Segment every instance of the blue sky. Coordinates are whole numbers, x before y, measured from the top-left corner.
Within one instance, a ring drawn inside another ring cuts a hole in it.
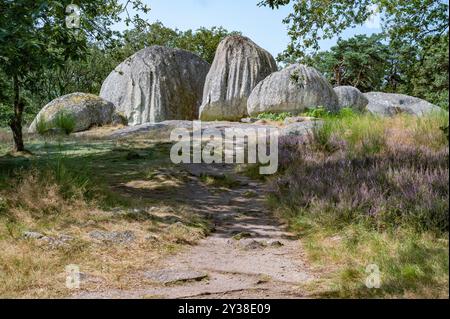
[[[146,17],[150,22],[160,21],[165,25],[172,28],[177,28],[181,30],[194,29],[202,27],[222,26],[230,31],[239,31],[276,56],[284,50],[289,42],[289,38],[287,35],[287,26],[281,22],[291,11],[291,6],[282,7],[277,10],[273,10],[265,7],[258,7],[257,4],[260,0],[144,0],[152,9]],[[377,18],[367,25],[346,31],[343,35],[344,38],[348,38],[356,34],[369,34],[380,32],[379,22]],[[336,39],[321,42],[321,50],[327,50],[336,43]],[[123,28],[123,25],[118,28]]]

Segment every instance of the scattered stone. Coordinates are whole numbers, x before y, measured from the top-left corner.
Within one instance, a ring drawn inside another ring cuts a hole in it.
[[[244,123],[255,123],[259,121],[259,119],[255,118],[245,118],[241,119],[241,122]]]
[[[23,233],[24,238],[27,239],[37,240],[38,242],[46,244],[52,248],[57,248],[62,246],[67,245],[67,243],[75,239],[74,238],[74,237],[66,235],[59,235],[55,237],[52,237],[46,236],[38,232],[30,232],[28,231]]]
[[[219,45],[217,49],[214,61],[206,78],[202,105],[200,109],[200,119],[204,121],[225,120],[238,121],[247,115],[247,100],[255,86],[270,74],[277,71],[276,61],[270,53],[260,47],[248,38],[242,36],[234,35],[225,38]]]
[[[299,123],[312,121],[316,121],[319,119],[312,117],[304,117],[298,116],[300,117],[289,117],[285,119],[284,123],[285,125],[289,125],[295,123]]]
[[[253,234],[249,232],[233,232],[233,239],[239,241],[246,238],[249,238],[253,237]]]
[[[150,281],[166,285],[171,284],[194,281],[200,281],[206,279],[209,275],[206,273],[190,270],[172,270],[168,269],[170,270],[152,271],[147,272],[143,275]]]
[[[310,108],[322,106],[331,111],[338,110],[338,98],[332,87],[325,78],[316,69],[300,64],[295,64],[272,74],[258,84],[253,90],[248,100],[248,115],[253,116],[267,112],[277,113],[290,112],[298,114]]]
[[[95,95],[83,93],[72,93],[58,98],[47,104],[38,114],[28,129],[29,133],[36,133],[38,122],[43,121],[48,124],[50,130],[57,130],[52,133],[58,133],[60,128],[51,128],[60,112],[64,112],[67,116],[73,117],[75,126],[73,132],[79,132],[87,130],[94,126],[99,126],[108,124],[112,124],[115,111],[115,107],[114,104]]]
[[[254,240],[245,240],[240,243],[240,245],[241,247],[247,250],[251,250],[262,249],[267,247],[267,245],[265,242]]]
[[[118,111],[123,113],[131,126],[146,123],[154,123],[169,120],[193,120],[198,118],[205,80],[210,67],[209,63],[192,53],[184,50],[159,46],[151,46],[140,51],[128,58],[115,69],[104,82],[101,89],[100,96],[116,105]]]
[[[270,247],[279,248],[284,246],[284,244],[279,241],[272,241],[273,242],[269,242],[268,246],[269,244]]]
[[[335,236],[329,239],[331,240],[329,241],[338,242],[342,241],[342,237],[338,235]]]
[[[260,285],[265,284],[271,281],[272,279],[269,275],[261,274],[259,277],[258,282],[257,280],[256,285]]]
[[[45,237],[47,237],[46,236],[38,232],[35,232],[27,231],[23,233],[23,237],[26,239],[41,239]]]
[[[101,241],[105,242],[109,242],[117,244],[124,244],[133,242],[136,238],[135,234],[131,231],[126,231],[120,232],[116,231],[112,232],[100,231],[93,231],[89,234],[91,238]]]
[[[63,243],[66,243],[74,240],[75,238],[71,236],[62,234],[63,235],[58,235],[57,240],[58,240]]]

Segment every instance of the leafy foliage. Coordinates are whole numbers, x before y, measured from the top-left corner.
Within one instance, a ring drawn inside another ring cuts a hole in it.
[[[449,44],[448,33],[446,36],[436,37],[431,37],[426,39],[426,45],[420,48],[419,54],[420,58],[414,65],[412,69],[413,71],[411,75],[412,93],[413,95],[421,97],[438,105],[443,108],[448,110],[449,102]]]
[[[168,47],[184,49],[195,53],[210,63],[212,63],[218,45],[222,39],[229,35],[240,34],[239,32],[230,32],[221,27],[213,27],[209,29],[202,27],[195,31],[191,30],[181,31],[177,29],[173,29],[166,27],[160,22],[156,22],[143,29],[137,28],[124,32],[120,50],[114,53],[119,54],[119,59],[122,60],[139,50],[154,45],[159,45]]]
[[[66,27],[66,8],[72,1],[23,0],[19,1],[0,1],[0,10],[2,16],[0,23],[0,53],[1,71],[4,75],[4,79],[11,81],[10,85],[12,93],[10,101],[6,100],[14,111],[7,121],[13,132],[16,151],[23,151],[22,124],[26,103],[22,90],[36,77],[46,70],[62,68],[67,61],[77,61],[85,59],[88,48],[88,44],[94,40],[101,41],[106,45],[114,41],[114,32],[109,28],[112,24],[121,20],[120,15],[127,10],[127,5],[132,4],[134,9],[146,13],[150,10],[139,0],[129,0],[125,6],[120,4],[115,0],[102,1],[98,0],[85,1],[79,4],[82,13],[79,27],[75,28]],[[125,18],[126,24],[133,23],[143,26],[144,22],[137,16]]]
[[[326,0],[264,0],[259,3],[260,6],[268,6],[274,9],[293,3],[293,11],[284,19],[284,23],[289,25],[289,35],[292,41],[283,55],[298,58],[304,57],[308,50],[318,50],[320,40],[333,38],[349,28],[364,24],[377,10],[383,17],[383,27],[392,41],[397,44],[405,43],[419,43],[428,36],[435,34],[443,34],[448,31],[448,3],[440,0],[359,0],[355,1],[341,0],[330,1]]]
[[[286,118],[294,116],[293,115],[293,114],[289,112],[275,113],[265,112],[258,115],[257,118],[261,120],[280,121],[284,121]]]

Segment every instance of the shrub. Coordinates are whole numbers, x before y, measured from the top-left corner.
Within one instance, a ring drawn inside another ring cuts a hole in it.
[[[293,114],[289,112],[277,113],[269,113],[265,112],[267,113],[262,113],[257,116],[258,119],[263,120],[280,121],[284,121],[286,118],[294,116],[293,115]]]
[[[324,107],[323,106],[319,106],[319,107],[307,109],[302,115],[309,117],[321,118],[325,118],[330,116],[331,114],[331,112]]]

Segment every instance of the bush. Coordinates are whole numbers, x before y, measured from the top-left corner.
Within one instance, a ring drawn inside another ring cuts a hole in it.
[[[330,116],[331,114],[331,112],[324,107],[323,106],[319,106],[319,107],[307,109],[302,115],[309,117],[320,118],[325,118]]]
[[[289,112],[275,113],[266,112],[258,115],[257,118],[260,120],[281,121],[279,122],[286,120],[286,118],[294,116],[293,115],[293,114]]]

